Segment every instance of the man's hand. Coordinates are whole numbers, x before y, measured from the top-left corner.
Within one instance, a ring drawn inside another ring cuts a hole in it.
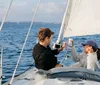
[[[63,67],[63,65],[62,64],[58,64],[54,67]]]
[[[59,52],[63,50],[65,47],[66,49],[66,43],[64,43],[61,48],[58,49]]]

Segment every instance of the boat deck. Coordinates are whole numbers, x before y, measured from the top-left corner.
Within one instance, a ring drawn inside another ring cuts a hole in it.
[[[100,85],[100,80],[99,82],[100,78],[100,74],[98,72],[94,72],[83,68],[70,68],[64,67],[51,69],[49,72],[51,72],[51,77],[49,78],[48,76],[48,78],[42,75],[43,76],[38,75],[37,71],[39,72],[35,67],[31,69],[17,77],[16,76],[12,84],[13,85]],[[97,80],[99,81],[95,81],[87,79],[83,79],[79,78],[80,77],[82,76],[88,78],[88,77],[92,79],[92,77],[99,79]],[[10,83],[8,82],[4,84],[2,85],[7,85]],[[40,73],[44,74],[43,71],[40,70]],[[73,76],[73,74],[76,74],[76,77]],[[77,78],[77,75],[80,76]],[[79,73],[75,73],[77,72],[79,71]],[[68,77],[66,76],[71,75]],[[92,73],[93,75],[93,76],[91,75]],[[71,77],[72,75],[73,77],[73,78]],[[47,72],[46,70],[45,72]],[[57,73],[59,74],[56,74]]]
[[[35,83],[35,80],[37,69],[35,68],[33,68],[28,71],[15,78],[12,84],[13,85],[35,85],[36,81]],[[2,85],[8,85],[10,83],[8,82],[4,84]]]

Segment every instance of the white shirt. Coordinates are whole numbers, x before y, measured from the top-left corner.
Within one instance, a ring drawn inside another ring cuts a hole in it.
[[[87,69],[90,69],[94,71],[98,68],[99,68],[99,63],[97,59],[97,53],[96,52],[87,54],[88,55],[87,58]]]

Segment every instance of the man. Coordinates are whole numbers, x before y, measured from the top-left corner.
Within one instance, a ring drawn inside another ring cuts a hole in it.
[[[82,54],[78,54],[75,49],[74,46],[74,41],[72,41],[72,45],[71,49],[72,55],[72,59],[78,63],[73,64],[72,67],[83,67],[89,69],[95,70],[100,67],[99,66],[99,65],[97,57],[98,46],[96,42],[91,40],[89,42],[88,40],[85,44],[81,44],[84,46],[84,52]]]
[[[35,47],[33,49],[33,57],[35,61],[35,64],[36,68],[46,70],[48,70],[55,67],[62,67],[62,65],[57,63],[57,57],[54,56],[56,55],[61,51],[62,51],[65,46],[65,44],[60,48],[59,49],[51,50],[51,48],[49,46],[52,40],[52,35],[53,37],[54,32],[53,32],[48,28],[40,28],[39,33],[38,31],[38,35],[39,43],[35,45]]]

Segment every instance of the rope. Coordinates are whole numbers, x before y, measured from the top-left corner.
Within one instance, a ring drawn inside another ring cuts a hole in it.
[[[67,56],[68,50],[67,46],[65,49],[66,49],[66,56],[63,57],[60,63],[61,64],[63,64],[64,60],[67,59],[68,55]],[[66,43],[66,45],[67,45],[67,44]]]
[[[0,28],[0,32],[3,26],[7,16],[10,10],[11,6],[13,2],[13,0],[11,0],[10,4],[6,13],[5,14],[4,18],[3,18]]]
[[[60,63],[61,64],[63,64],[64,60],[68,60],[67,59],[69,55],[67,54],[67,50],[66,52],[66,56],[63,57]]]
[[[15,68],[11,79],[9,85],[11,85],[13,81],[17,68],[21,58],[23,51],[25,47],[26,42],[28,38],[30,32],[35,18],[39,7],[40,3],[41,0],[39,0],[36,10],[31,23],[29,29],[24,43],[19,57]]]

